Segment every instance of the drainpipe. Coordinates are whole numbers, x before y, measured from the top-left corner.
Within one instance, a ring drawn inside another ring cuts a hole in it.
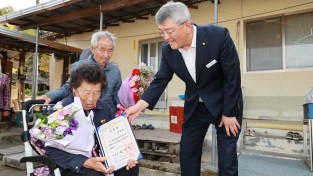
[[[216,145],[217,147],[216,142],[216,132],[215,125],[212,125],[212,158],[211,163],[214,167],[216,165],[215,160],[216,162]],[[217,25],[218,25],[218,0],[214,0],[214,24]]]

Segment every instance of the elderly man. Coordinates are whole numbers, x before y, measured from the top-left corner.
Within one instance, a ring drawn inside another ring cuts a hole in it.
[[[119,102],[118,95],[118,91],[120,87],[122,82],[121,75],[119,68],[114,64],[109,62],[112,56],[115,45],[115,41],[116,39],[114,35],[107,31],[100,31],[96,32],[92,35],[91,42],[91,50],[92,54],[86,59],[81,60],[73,64],[71,71],[76,70],[81,64],[86,63],[96,63],[100,65],[107,77],[108,83],[107,88],[102,90],[100,99],[106,101],[109,105],[111,113],[115,113],[117,110],[116,106]],[[72,91],[69,84],[70,80],[68,79],[63,87],[48,93],[42,96],[38,97],[38,99],[43,99],[47,101],[44,103],[50,103],[51,101],[55,102],[61,100],[69,95]]]

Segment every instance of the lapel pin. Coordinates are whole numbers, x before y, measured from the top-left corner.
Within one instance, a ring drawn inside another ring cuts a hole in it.
[[[104,119],[99,122],[102,124],[106,123],[105,122],[105,119]]]
[[[204,41],[202,44],[203,45],[205,45]]]

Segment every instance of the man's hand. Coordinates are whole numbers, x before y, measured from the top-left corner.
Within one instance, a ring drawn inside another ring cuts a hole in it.
[[[10,113],[10,111],[3,111],[2,114],[3,117],[9,117]]]
[[[88,159],[84,162],[83,166],[86,168],[93,169],[93,170],[107,174],[111,174],[114,170],[114,168],[115,167],[111,166],[108,168],[105,167],[103,163],[105,160],[106,162],[106,157],[92,157]]]
[[[222,118],[220,123],[219,126],[220,128],[223,124],[225,127],[226,133],[229,137],[230,136],[230,132],[235,136],[237,136],[238,133],[239,135],[240,125],[237,120],[236,117],[227,117],[223,115],[222,114]]]
[[[43,104],[50,104],[51,100],[48,96],[44,95],[37,97],[37,99],[41,99],[45,100],[45,103]]]
[[[133,124],[134,120],[138,117],[141,112],[146,109],[149,105],[148,103],[142,100],[139,100],[136,104],[132,106],[125,110],[126,115],[125,115],[128,119],[131,124]]]
[[[136,160],[130,160],[129,159],[128,164],[126,167],[127,170],[129,170],[134,167],[138,164],[138,161]]]

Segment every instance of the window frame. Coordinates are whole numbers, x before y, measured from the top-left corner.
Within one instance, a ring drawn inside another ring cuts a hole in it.
[[[285,23],[286,19],[284,19],[288,16],[305,14],[306,13],[313,13],[313,10],[308,10],[310,11],[304,11],[292,13],[284,14],[273,15],[269,16],[256,18],[243,20],[244,37],[243,38],[244,43],[243,52],[243,67],[244,73],[252,73],[250,74],[259,73],[272,73],[291,72],[292,72],[313,71],[313,66],[311,67],[305,67],[291,68],[287,68],[286,61],[287,61],[286,56],[286,44]],[[247,53],[247,23],[270,19],[277,17],[281,17],[282,19],[281,31],[282,41],[282,69],[264,70],[248,71],[247,64],[248,63],[247,58],[248,60]]]

